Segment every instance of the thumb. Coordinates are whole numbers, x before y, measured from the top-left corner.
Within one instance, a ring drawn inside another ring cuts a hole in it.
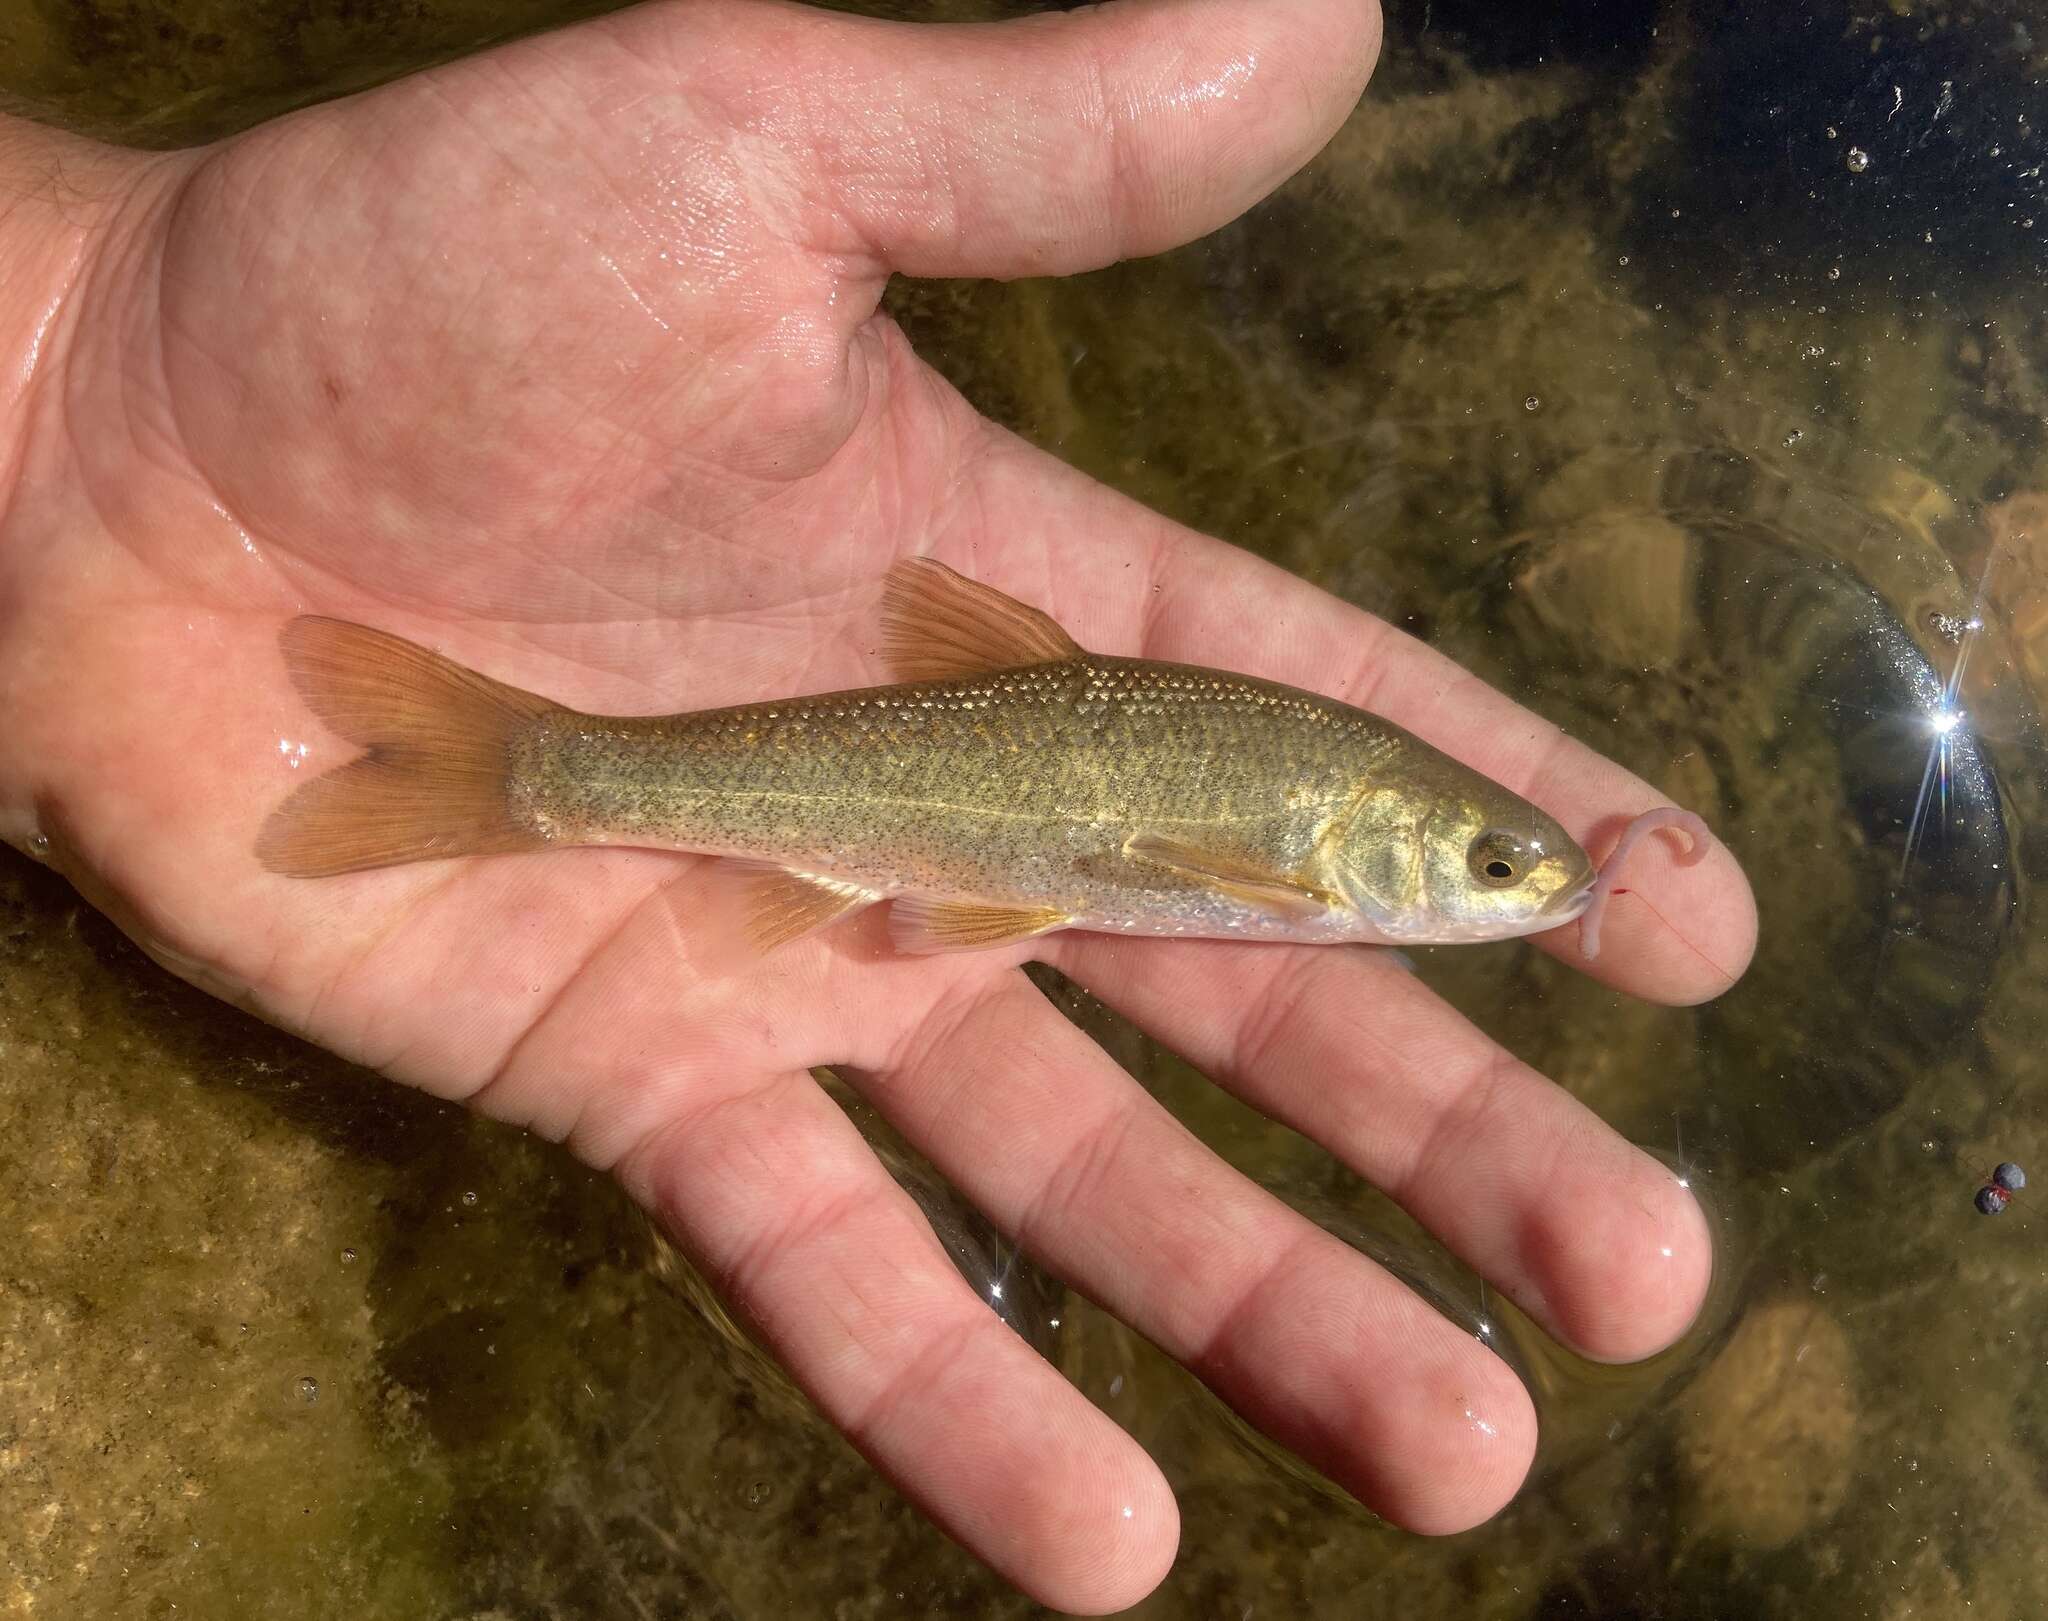
[[[802,85],[790,150],[808,165],[826,216],[843,226],[849,258],[883,275],[1012,277],[1080,271],[1182,244],[1234,218],[1317,153],[1352,109],[1372,70],[1381,38],[1377,0],[1116,0],[1114,4],[993,24],[927,25],[786,12],[784,85]]]

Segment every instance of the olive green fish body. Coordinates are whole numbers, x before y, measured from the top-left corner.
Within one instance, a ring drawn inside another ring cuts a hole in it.
[[[1535,932],[1573,919],[1591,901],[1592,865],[1558,825],[1529,803],[1373,714],[1309,693],[1228,672],[1086,654],[1047,616],[923,559],[891,573],[888,653],[902,684],[658,717],[589,716],[497,682],[392,636],[336,621],[302,617],[284,630],[286,662],[309,705],[363,754],[301,787],[266,822],[256,850],[272,871],[310,877],[446,856],[603,844],[652,846],[741,858],[766,867],[749,930],[763,944],[781,943],[875,900],[893,899],[892,933],[907,950],[968,949],[1072,926],[1129,933],[1330,941],[1460,942]]]
[[[743,856],[844,879],[884,896],[918,894],[1054,908],[1089,927],[1135,932],[1355,937],[1354,918],[1325,910],[1311,928],[1220,892],[1184,870],[1132,851],[1133,839],[1188,846],[1265,873],[1299,875],[1303,890],[1334,887],[1327,840],[1367,786],[1422,746],[1366,712],[1251,678],[1184,666],[1092,657],[1057,664],[656,718],[597,718],[562,712],[539,720],[513,756],[512,796],[549,842],[638,844]]]

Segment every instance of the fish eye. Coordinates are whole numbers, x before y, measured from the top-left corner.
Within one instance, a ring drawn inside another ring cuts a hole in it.
[[[1519,882],[1533,865],[1534,853],[1526,842],[1515,835],[1501,830],[1491,830],[1477,837],[1468,849],[1468,867],[1475,880],[1489,888],[1505,888]]]

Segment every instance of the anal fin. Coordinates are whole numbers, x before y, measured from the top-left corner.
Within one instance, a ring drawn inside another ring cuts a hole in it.
[[[1281,917],[1304,919],[1319,915],[1337,904],[1335,897],[1297,876],[1261,867],[1236,855],[1214,851],[1160,834],[1135,834],[1123,846],[1126,856],[1170,869],[1249,905]]]
[[[899,896],[891,903],[890,932],[898,951],[918,955],[986,949],[1026,940],[1070,924],[1071,915],[1057,908],[1001,905],[981,902],[945,900],[919,896]]]
[[[765,864],[747,863],[749,877],[745,928],[749,940],[764,953],[823,928],[850,912],[880,899],[878,893],[840,879]]]

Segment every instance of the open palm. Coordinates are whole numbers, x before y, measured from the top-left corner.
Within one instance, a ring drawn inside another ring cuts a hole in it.
[[[563,1139],[654,1209],[834,1420],[955,1536],[1049,1603],[1100,1610],[1141,1597],[1173,1556],[1175,1508],[1150,1460],[990,1314],[808,1070],[837,1065],[1019,1244],[1177,1355],[1247,1415],[1395,1520],[1428,1531],[1474,1524],[1512,1494],[1534,1445],[1531,1405],[1506,1368],[1357,1255],[1225,1168],[1040,998],[1009,953],[901,959],[871,915],[760,959],[735,945],[733,887],[716,862],[631,850],[469,860],[304,883],[267,875],[250,855],[261,819],[297,782],[352,752],[303,710],[275,650],[280,623],[301,610],[371,622],[578,708],[657,712],[874,682],[875,585],[895,558],[927,552],[1053,612],[1086,647],[1222,665],[1315,687],[1381,711],[1541,803],[1593,847],[1656,795],[1415,644],[1261,563],[1142,511],[984,423],[874,311],[887,275],[1062,273],[1165,247],[1228,219],[1309,156],[1347,111],[1371,66],[1378,24],[1360,0],[1154,0],[982,29],[918,28],[713,0],[644,9],[509,47],[171,159],[68,152],[90,219],[43,315],[0,481],[0,831],[51,858],[178,972],[396,1077]],[[1033,950],[1376,1181],[1562,1338],[1600,1357],[1647,1354],[1691,1319],[1710,1265],[1700,1215],[1674,1181],[1371,951],[1055,937]],[[1685,872],[1645,858],[1639,883],[1687,933],[1617,910],[1598,971],[1624,990],[1673,1002],[1710,996],[1749,952],[1754,918],[1739,872],[1723,852]]]

